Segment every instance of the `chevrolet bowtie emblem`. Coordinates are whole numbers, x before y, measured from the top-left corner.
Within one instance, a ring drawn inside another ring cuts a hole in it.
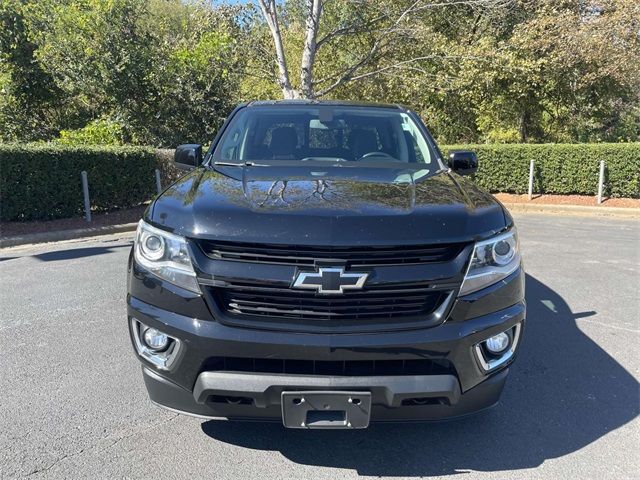
[[[350,272],[346,274],[343,268],[335,267],[328,268],[320,267],[317,272],[299,272],[293,284],[292,288],[308,289],[316,290],[318,294],[343,294],[345,290],[352,289],[350,290],[362,289],[368,277],[368,273]]]

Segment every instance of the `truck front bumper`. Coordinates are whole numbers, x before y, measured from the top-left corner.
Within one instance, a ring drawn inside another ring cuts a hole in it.
[[[130,326],[136,322],[159,329],[180,342],[179,352],[168,367],[158,366],[141,355],[132,329],[133,345],[143,365],[143,375],[151,400],[161,406],[192,415],[236,419],[282,420],[281,392],[300,391],[359,391],[371,393],[371,421],[430,420],[462,416],[490,407],[498,401],[511,364],[521,341],[526,309],[524,301],[524,272],[519,270],[498,284],[457,300],[445,323],[432,328],[359,334],[317,334],[247,329],[226,325],[211,318],[202,297],[191,296],[143,272],[129,278],[128,313]],[[377,363],[432,362],[436,365],[449,365],[447,370],[394,374],[356,375],[345,371],[341,375],[300,373],[230,368],[211,368],[211,357],[246,360],[255,367],[258,363],[285,365],[289,362],[313,362],[319,365]],[[478,345],[488,338],[517,326],[519,337],[507,361],[488,371],[479,357]]]
[[[315,389],[320,391],[345,389],[336,387],[335,379],[319,377],[294,379],[280,376],[236,374],[233,383],[246,382],[242,388],[227,384],[228,377],[210,376],[204,373],[200,375],[194,392],[178,386],[143,366],[143,377],[151,400],[157,405],[170,410],[203,418],[222,418],[241,420],[282,421],[281,392]],[[497,404],[509,372],[507,367],[463,394],[460,391],[458,381],[454,376],[375,377],[342,377],[339,385],[345,385],[347,390],[369,391],[372,395],[371,418],[373,422],[435,420],[456,418],[479,412]],[[404,397],[439,399],[437,401],[401,406],[400,401]],[[250,396],[260,399],[256,404],[235,403],[235,399]],[[225,394],[230,400],[226,403],[205,401],[210,397]],[[450,399],[451,403],[441,402],[443,398]]]

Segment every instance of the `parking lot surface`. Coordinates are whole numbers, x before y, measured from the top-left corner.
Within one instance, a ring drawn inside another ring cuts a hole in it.
[[[471,418],[448,422],[412,424],[376,424],[362,431],[290,431],[275,423],[238,423],[202,420],[166,412],[150,404],[142,380],[139,363],[133,353],[126,328],[126,265],[132,234],[4,250],[0,254],[0,478],[110,478],[307,479],[341,479],[362,476],[403,478],[424,477],[445,478],[464,473],[462,478],[539,479],[636,479],[640,470],[639,379],[640,361],[640,221],[605,218],[517,215],[527,275],[528,322],[523,343],[499,406]]]

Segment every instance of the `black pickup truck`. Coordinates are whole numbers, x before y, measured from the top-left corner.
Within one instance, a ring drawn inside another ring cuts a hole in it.
[[[490,407],[498,401],[521,338],[525,319],[524,278],[516,229],[508,211],[489,194],[477,187],[469,176],[478,166],[474,152],[456,151],[445,159],[418,115],[400,106],[341,102],[281,101],[241,104],[231,113],[204,156],[199,145],[181,145],[175,152],[175,164],[189,171],[154,200],[140,222],[128,266],[128,326],[151,401],[172,410],[203,417],[276,420],[291,428],[364,428],[372,421],[428,420],[461,416]]]

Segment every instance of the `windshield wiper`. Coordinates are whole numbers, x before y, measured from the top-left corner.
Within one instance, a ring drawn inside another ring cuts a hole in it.
[[[313,157],[306,157],[299,160],[303,162],[309,161],[313,161],[332,162],[344,162],[348,161],[347,159],[339,157],[326,157],[317,156]]]
[[[239,163],[231,162],[217,161],[212,163],[214,164],[212,165],[219,166],[231,166],[235,167],[246,166],[253,166],[257,165],[253,162],[248,161]]]

